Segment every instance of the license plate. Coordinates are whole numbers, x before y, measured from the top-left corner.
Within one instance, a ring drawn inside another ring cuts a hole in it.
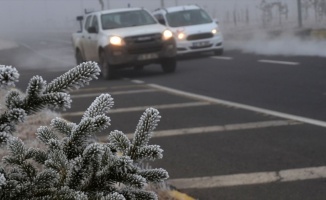
[[[138,56],[138,60],[149,60],[158,58],[158,54],[154,53],[151,53],[147,54],[143,54]]]
[[[200,42],[195,42],[193,43],[193,47],[199,47],[208,46],[211,44],[207,41],[204,41]]]

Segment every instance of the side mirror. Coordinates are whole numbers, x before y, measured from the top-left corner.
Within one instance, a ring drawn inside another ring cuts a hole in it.
[[[213,19],[213,21],[217,24],[219,24],[219,20],[217,19]]]
[[[163,19],[158,19],[158,22],[163,25],[166,25],[166,21]]]
[[[88,33],[98,33],[97,29],[96,28],[92,26],[93,27],[90,27],[87,29]]]
[[[82,21],[83,20],[83,16],[77,16],[76,19],[78,21]]]

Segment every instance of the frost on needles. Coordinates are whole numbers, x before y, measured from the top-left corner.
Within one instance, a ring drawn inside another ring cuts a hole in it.
[[[15,126],[24,120],[27,115],[31,115],[45,108],[58,109],[65,109],[70,108],[71,99],[67,92],[87,85],[92,79],[96,79],[100,72],[98,65],[93,62],[85,62],[70,70],[48,84],[39,76],[34,76],[30,81],[24,95],[7,87],[13,87],[19,76],[18,72],[14,67],[0,65],[0,79],[1,87],[8,89],[8,94],[0,116],[0,142],[3,148],[8,148],[9,154],[3,157],[0,166],[0,199],[57,200],[112,200],[157,199],[157,195],[145,187],[150,183],[159,183],[168,178],[168,173],[163,169],[153,169],[143,168],[143,162],[162,158],[163,150],[157,145],[149,145],[148,143],[160,119],[159,112],[153,108],[146,109],[140,119],[135,131],[133,140],[129,140],[125,134],[117,130],[109,134],[107,143],[94,142],[93,135],[107,128],[110,124],[110,118],[106,115],[113,105],[113,98],[108,94],[103,94],[96,98],[86,111],[78,124],[67,121],[61,118],[54,118],[49,125],[39,127],[36,134],[39,141],[45,145],[44,149],[34,148],[26,146],[22,140],[14,136]]]

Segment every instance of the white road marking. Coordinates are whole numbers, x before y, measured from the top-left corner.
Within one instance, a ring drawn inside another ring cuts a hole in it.
[[[131,80],[131,82],[138,84],[144,84],[144,81],[140,80]]]
[[[212,56],[210,57],[214,59],[227,60],[232,60],[233,58],[232,57],[218,56]]]
[[[299,63],[297,62],[280,61],[274,60],[258,60],[258,62],[267,63],[275,64],[290,65],[299,65]]]
[[[133,94],[141,93],[152,92],[156,92],[159,90],[153,89],[143,89],[141,90],[133,90],[125,91],[109,92],[93,93],[81,94],[71,95],[71,98],[79,98],[92,97],[99,96],[104,93],[109,93],[111,96],[116,95]]]
[[[179,189],[190,189],[194,188],[198,189],[209,188],[226,187],[248,185],[259,184],[263,184],[283,182],[289,182],[306,180],[317,179],[321,179],[326,178],[326,166],[319,166],[321,167],[316,167],[296,169],[290,169],[278,171],[270,172],[265,172],[251,173],[241,174],[227,175],[206,177],[188,178],[175,179],[171,179],[167,182]]]
[[[251,111],[268,115],[282,118],[301,122],[318,126],[325,127],[326,127],[326,122],[324,121],[317,120],[308,118],[280,112],[270,110],[252,106],[233,102],[219,99],[191,93],[178,90],[158,85],[154,84],[147,84],[150,86],[154,88],[158,89],[182,96],[183,96],[199,100],[227,106]]]
[[[85,92],[92,91],[99,91],[106,90],[109,88],[107,87],[98,87],[94,88],[80,88],[77,90],[70,91],[70,94],[75,93]]]
[[[202,106],[211,105],[211,103],[207,102],[191,102],[187,103],[183,103],[171,104],[159,105],[145,106],[133,107],[127,108],[113,109],[109,110],[108,114],[119,113],[131,112],[140,111],[145,111],[147,108],[152,107],[156,108],[157,109],[165,109],[178,108],[191,107],[198,106]],[[78,116],[82,116],[84,113],[84,111],[80,111],[82,112],[74,112],[66,113],[62,113],[61,116],[66,117]]]
[[[140,88],[144,87],[148,88],[147,85],[120,85],[116,86],[112,86],[111,88],[114,89],[119,89],[134,88]]]
[[[185,135],[200,134],[216,132],[234,131],[239,130],[257,129],[262,128],[275,127],[282,126],[297,125],[301,123],[289,120],[274,120],[272,121],[267,121],[255,122],[247,123],[231,124],[216,126],[210,126],[202,127],[188,128],[178,129],[168,130],[158,131],[154,131],[153,137],[163,137],[176,136]],[[133,137],[133,133],[130,133],[126,134],[128,138],[132,138]]]

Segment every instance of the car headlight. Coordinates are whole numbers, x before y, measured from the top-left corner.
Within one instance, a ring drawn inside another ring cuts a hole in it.
[[[164,40],[168,40],[172,38],[173,37],[173,33],[169,30],[165,30],[162,35],[163,39]]]
[[[117,46],[123,46],[125,44],[123,39],[121,37],[117,36],[111,36],[109,40],[110,44]]]
[[[217,28],[213,29],[211,30],[213,31],[211,31],[214,35],[219,33],[219,29]]]
[[[182,32],[178,32],[177,34],[177,38],[180,40],[182,40],[186,38],[186,34]]]

